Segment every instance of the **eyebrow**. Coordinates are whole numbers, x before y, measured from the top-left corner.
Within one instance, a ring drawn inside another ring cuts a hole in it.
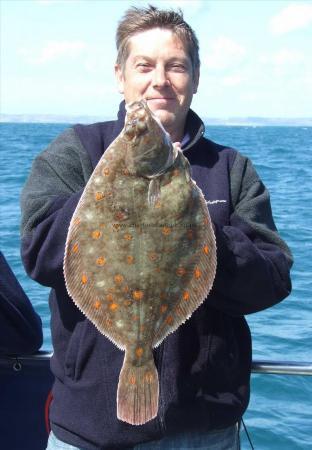
[[[174,56],[170,58],[169,59],[166,63],[181,62],[185,64],[187,64],[189,61],[191,64],[190,58],[184,57]],[[146,55],[136,55],[133,60],[135,62],[136,62],[141,59],[143,59],[149,62],[153,62],[153,58]]]

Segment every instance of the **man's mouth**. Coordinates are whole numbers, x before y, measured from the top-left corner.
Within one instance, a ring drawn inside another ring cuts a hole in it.
[[[162,101],[174,100],[174,98],[172,97],[147,97],[146,100],[149,101],[151,100]]]

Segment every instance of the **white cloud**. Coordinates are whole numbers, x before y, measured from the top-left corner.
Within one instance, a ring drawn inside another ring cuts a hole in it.
[[[23,48],[19,51],[25,58],[27,62],[35,64],[42,64],[53,61],[59,58],[64,56],[71,57],[75,57],[87,48],[87,44],[81,41],[49,41],[43,48],[36,52],[32,49],[27,48]]]
[[[272,64],[276,66],[283,66],[297,64],[305,60],[305,56],[302,52],[295,50],[286,49],[282,49],[279,51],[274,53],[268,54],[264,54],[260,56],[259,61],[264,64]]]
[[[299,29],[307,27],[308,25],[312,23],[312,4],[297,3],[299,4],[292,4],[280,11],[280,13],[273,17],[270,22],[270,31],[276,35],[283,34]]]
[[[230,87],[237,86],[241,84],[245,79],[241,74],[234,74],[222,78],[221,81],[222,85]]]
[[[229,38],[224,36],[220,36],[211,42],[210,49],[207,55],[204,59],[205,66],[211,69],[215,69],[220,70],[228,68],[240,62],[244,57],[246,52],[244,47],[239,44],[233,40]]]

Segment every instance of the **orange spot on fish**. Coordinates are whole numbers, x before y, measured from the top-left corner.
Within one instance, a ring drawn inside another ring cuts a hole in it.
[[[197,267],[196,268],[194,271],[194,275],[196,279],[199,279],[200,278],[202,274],[201,270]]]
[[[173,174],[172,172],[172,176],[178,176],[180,173],[179,169],[174,169]]]
[[[96,192],[95,195],[95,200],[98,201],[103,200],[105,196],[103,192]]]
[[[76,217],[73,222],[75,226],[76,225],[79,225],[81,221],[82,220],[78,217]]]
[[[141,358],[144,352],[144,349],[141,347],[137,347],[135,351],[135,354],[137,358]]]
[[[97,265],[101,266],[105,265],[106,261],[106,259],[102,256],[101,256],[97,258],[96,263]]]
[[[166,318],[166,322],[168,325],[172,325],[172,324],[174,320],[175,319],[171,316],[169,316]]]
[[[81,282],[84,284],[86,284],[88,280],[88,278],[84,273],[81,278]]]
[[[108,176],[110,172],[109,168],[104,168],[102,171],[102,173],[104,176]]]
[[[187,236],[189,240],[192,240],[194,236],[193,235],[193,229],[192,231],[191,229],[187,231]]]
[[[110,319],[106,319],[106,325],[109,327],[113,326],[112,325],[112,320]]]
[[[203,252],[207,255],[209,254],[209,246],[207,245],[206,244],[203,248]]]
[[[120,224],[113,224],[113,228],[117,231],[119,231],[120,227]]]
[[[73,253],[77,253],[79,249],[79,245],[76,243],[75,243],[72,248],[72,251]]]
[[[129,241],[132,240],[132,235],[128,233],[127,232],[124,236],[124,239]]]
[[[159,200],[158,199],[155,203],[154,207],[157,208],[161,208],[161,201]]]
[[[110,303],[109,309],[114,312],[119,308],[118,304],[116,303],[112,303],[111,305]]]
[[[125,293],[129,292],[129,287],[127,286],[125,286],[123,290]]]
[[[124,175],[128,176],[130,173],[128,169],[126,167],[125,170],[124,168],[122,172],[123,174]]]
[[[96,230],[92,232],[92,238],[95,239],[99,239],[102,234],[101,231],[97,230]]]
[[[139,316],[137,315],[133,315],[132,318],[133,321],[137,321],[139,318]]]
[[[160,311],[161,313],[165,313],[167,311],[168,307],[169,306],[164,304],[160,306]]]
[[[167,294],[163,292],[160,294],[160,298],[164,300],[165,299],[167,298]]]
[[[143,332],[144,332],[145,328],[145,326],[143,325],[140,326],[140,331]]]
[[[139,290],[135,290],[132,295],[135,301],[136,300],[142,300],[142,299],[144,295],[143,291]]]
[[[182,276],[185,275],[186,271],[186,269],[182,267],[178,267],[177,271],[176,269],[176,273],[178,276]]]
[[[130,300],[125,300],[124,303],[125,306],[131,306],[132,305],[132,301]]]
[[[127,263],[129,264],[133,264],[134,260],[134,257],[130,255],[128,255],[127,258]]]
[[[183,299],[184,301],[188,301],[190,299],[190,295],[188,291],[184,291],[183,295]]]
[[[129,384],[134,385],[136,384],[136,380],[135,375],[134,377],[133,375],[129,377]]]
[[[124,279],[124,277],[120,274],[118,274],[114,276],[114,281],[118,284],[122,283]]]
[[[204,224],[207,225],[208,225],[209,221],[207,217],[205,217],[204,220]]]
[[[101,302],[97,299],[94,303],[94,307],[97,309],[99,309],[101,306]]]
[[[171,233],[171,229],[168,227],[163,227],[162,229],[162,233],[166,236],[167,236]]]

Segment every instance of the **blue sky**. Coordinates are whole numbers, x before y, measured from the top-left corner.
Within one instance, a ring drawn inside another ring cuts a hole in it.
[[[33,114],[88,115],[114,118],[121,96],[118,92],[113,70],[116,53],[114,40],[117,23],[125,10],[132,5],[145,5],[151,3],[157,6],[182,8],[186,19],[194,29],[200,41],[201,73],[199,91],[194,97],[192,108],[204,117],[234,117],[251,116],[274,117],[312,117],[312,1],[280,1],[268,0],[254,1],[218,0],[131,1],[125,0],[1,0],[1,112],[5,114]]]

